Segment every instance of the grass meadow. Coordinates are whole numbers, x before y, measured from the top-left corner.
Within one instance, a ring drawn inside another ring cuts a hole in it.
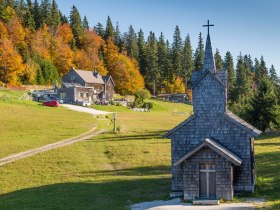
[[[112,133],[112,116],[101,116],[95,119],[90,123],[100,122],[101,128],[106,128],[107,132],[91,139],[68,146],[43,153],[0,167],[0,209],[101,209],[128,209],[131,204],[139,202],[161,199],[169,199],[171,180],[170,140],[160,138],[167,131],[186,119],[192,112],[192,107],[187,105],[163,102],[152,100],[155,108],[150,112],[143,113],[132,111],[122,107],[114,106],[93,106],[97,109],[116,112],[119,133]],[[266,208],[280,209],[280,138],[278,133],[269,133],[261,136],[256,142],[256,157],[258,181],[256,192],[253,196],[267,199]],[[88,129],[83,122],[87,117],[80,113],[75,113],[62,109],[55,109],[56,115],[68,113],[67,119],[72,122],[70,118],[80,118],[81,125],[84,129]],[[49,114],[54,113],[45,107],[41,107],[36,104],[22,104],[18,106],[37,111],[40,117],[45,117],[45,112]],[[17,131],[11,129],[10,134],[14,136],[14,141],[20,143]],[[64,126],[71,126],[62,124],[57,132],[53,127],[49,128],[59,135],[64,131]],[[5,148],[9,141],[4,144],[1,140],[1,148]],[[18,120],[24,122],[25,118],[18,116]],[[5,109],[0,103],[0,110]],[[5,115],[9,115],[7,110]]]

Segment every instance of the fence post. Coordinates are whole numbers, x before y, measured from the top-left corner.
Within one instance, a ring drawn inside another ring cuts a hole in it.
[[[113,113],[114,126],[114,130],[112,131],[116,132],[117,128],[116,130],[116,113]]]

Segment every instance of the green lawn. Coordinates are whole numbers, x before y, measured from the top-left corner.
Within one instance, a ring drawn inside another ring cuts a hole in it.
[[[45,107],[40,104],[35,102],[18,100],[23,93],[20,91],[0,91],[0,111],[1,115],[0,138],[0,143],[1,147],[0,154],[0,158],[15,153],[38,147],[46,144],[72,137],[87,131],[93,127],[97,122],[96,118],[84,113],[80,113],[69,110],[62,107],[55,108],[51,107]]]
[[[184,120],[192,113],[192,106],[163,102],[153,100],[155,107],[153,111],[145,113],[135,112],[122,107],[108,106],[94,106],[105,111],[117,111],[117,122],[121,132],[116,134],[109,131],[97,137],[65,147],[39,154],[1,167],[0,174],[0,209],[128,209],[130,204],[138,202],[169,198],[171,181],[170,166],[170,140],[160,138],[165,132]],[[279,209],[280,201],[280,172],[279,168],[280,148],[280,136],[275,134],[264,135],[256,141],[256,155],[258,179],[258,186],[254,196],[267,198],[267,206]],[[112,129],[112,118],[100,117],[98,121],[110,123],[108,129]]]

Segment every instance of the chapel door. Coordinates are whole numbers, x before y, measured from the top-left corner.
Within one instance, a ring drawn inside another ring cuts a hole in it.
[[[199,194],[200,198],[215,198],[216,196],[216,175],[215,164],[211,163],[202,163],[200,164],[199,177]]]

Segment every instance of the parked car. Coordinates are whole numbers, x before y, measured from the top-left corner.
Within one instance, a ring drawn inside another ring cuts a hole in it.
[[[57,107],[61,104],[57,101],[53,100],[50,100],[45,102],[44,101],[43,106]]]

